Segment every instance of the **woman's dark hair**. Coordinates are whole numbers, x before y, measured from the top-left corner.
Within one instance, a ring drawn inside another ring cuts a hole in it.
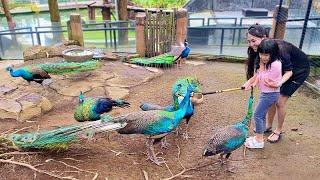
[[[248,55],[248,59],[246,63],[246,73],[247,79],[250,79],[254,74],[255,68],[256,62],[257,64],[258,53],[254,51],[251,47],[248,47],[247,53]],[[252,35],[253,36],[261,38],[268,37],[268,33],[266,32],[265,28],[257,23],[248,28],[248,34]]]
[[[271,65],[271,63],[275,61],[280,59],[279,56],[279,47],[275,40],[269,39],[263,39],[258,47],[258,48],[257,52],[259,53],[270,54],[270,59],[266,64],[266,69],[269,69]],[[257,70],[259,67],[260,57],[257,58],[259,59],[256,63],[259,63],[257,64],[256,64]]]

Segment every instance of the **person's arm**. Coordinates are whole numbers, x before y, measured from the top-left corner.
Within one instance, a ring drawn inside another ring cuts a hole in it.
[[[274,63],[274,65],[272,65],[272,73],[271,73],[269,78],[266,78],[264,82],[266,86],[273,88],[277,88],[282,86],[282,84],[286,82],[292,75],[292,71],[285,71],[284,75],[282,76],[280,80],[277,80],[279,76],[280,74],[281,76],[281,64],[279,61],[278,63]]]
[[[257,74],[254,74],[253,78],[252,76],[245,84],[244,83],[242,87],[246,88],[244,89],[247,90],[251,90],[251,85],[252,87],[255,82],[256,82],[257,78]]]

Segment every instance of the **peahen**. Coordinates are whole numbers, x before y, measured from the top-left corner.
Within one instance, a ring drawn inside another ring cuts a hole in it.
[[[227,126],[219,129],[214,132],[214,134],[209,141],[205,146],[203,154],[203,156],[212,156],[220,153],[220,157],[221,163],[224,163],[224,159],[223,155],[227,155],[225,157],[226,163],[233,150],[234,151],[243,145],[245,141],[248,136],[249,131],[249,127],[248,126],[252,117],[253,98],[252,91],[248,103],[248,110],[246,115],[243,119],[243,120],[233,125]]]
[[[187,93],[187,88],[189,84],[194,88],[194,92],[197,93],[201,93],[201,87],[200,83],[197,78],[193,77],[189,76],[191,77],[185,77],[177,80],[174,84],[172,88],[172,93],[173,103],[172,105],[164,106],[148,103],[141,103],[140,108],[145,111],[154,110],[159,110],[174,111],[178,109],[182,99]],[[189,138],[188,131],[189,122],[191,118],[194,113],[194,105],[190,100],[190,103],[185,116],[187,126],[185,131],[184,138],[187,139]]]
[[[154,152],[153,143],[157,140],[161,139],[169,133],[175,130],[185,115],[187,108],[189,105],[191,95],[193,91],[192,86],[189,86],[186,95],[182,101],[178,110],[170,112],[161,110],[141,111],[131,113],[115,117],[112,117],[108,115],[103,115],[100,120],[84,123],[77,125],[71,125],[58,128],[53,130],[19,134],[11,134],[0,138],[0,142],[8,141],[19,149],[24,149],[56,150],[66,149],[69,143],[85,138],[90,138],[96,134],[116,130],[121,134],[142,134],[148,136],[147,141],[148,155],[149,159],[158,165],[162,163],[156,156]]]
[[[33,66],[30,65],[21,67],[17,69],[13,69],[13,67],[11,66],[7,67],[6,70],[9,71],[11,76],[14,77],[21,77],[29,82],[34,81],[40,84],[46,79],[50,79],[51,78],[49,74],[57,74],[74,73],[88,71],[93,70],[99,67],[100,66],[100,62],[96,61],[88,61],[80,63],[74,62],[64,62],[56,63],[40,64]]]
[[[79,103],[76,108],[74,115],[74,117],[77,121],[81,122],[86,121],[92,121],[99,120],[101,114],[111,111],[114,106],[121,107],[129,107],[130,103],[120,99],[113,100],[113,99],[105,97],[97,97],[91,98],[87,97],[85,98],[83,93],[81,92],[80,91],[79,99]]]

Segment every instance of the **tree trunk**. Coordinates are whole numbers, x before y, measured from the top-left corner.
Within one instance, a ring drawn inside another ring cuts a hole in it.
[[[13,19],[10,13],[9,6],[9,1],[7,0],[1,0],[2,6],[3,6],[3,10],[7,20],[8,25],[10,32],[13,33],[15,32],[14,29],[16,26],[16,24]],[[1,53],[4,57],[5,55],[5,51],[3,46],[7,46],[8,50],[10,46],[14,46],[16,49],[20,49],[21,48],[19,44],[18,43],[17,38],[15,34],[12,34],[11,37],[12,44],[5,44],[1,46]]]
[[[128,12],[127,10],[128,0],[117,0],[118,14],[118,20],[121,21],[128,21]],[[128,44],[128,30],[119,30],[118,37],[119,43],[120,45],[124,45]],[[128,27],[128,24],[126,23],[121,23],[120,22],[119,27],[123,28]]]
[[[57,23],[56,22],[60,23],[61,22],[60,17],[58,6],[58,4],[57,0],[48,0],[48,3],[50,15],[51,22]]]
[[[8,26],[10,30],[14,29],[16,26],[15,22],[14,22],[12,17],[10,13],[9,6],[9,1],[7,0],[1,0],[4,12],[5,15],[7,20]]]
[[[58,4],[57,0],[48,0],[48,4],[50,15],[51,22],[53,27],[52,30],[62,30],[61,25],[61,23],[59,11]],[[61,33],[57,32],[59,33],[53,33],[53,42],[50,43],[61,42],[63,38],[64,39],[62,31]]]

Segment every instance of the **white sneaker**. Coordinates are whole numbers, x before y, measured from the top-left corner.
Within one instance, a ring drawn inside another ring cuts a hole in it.
[[[264,148],[264,142],[258,142],[255,137],[251,137],[247,138],[244,144],[247,148],[254,149],[260,149]]]

